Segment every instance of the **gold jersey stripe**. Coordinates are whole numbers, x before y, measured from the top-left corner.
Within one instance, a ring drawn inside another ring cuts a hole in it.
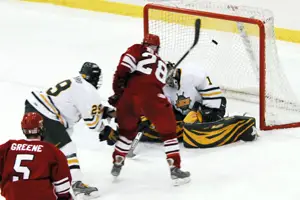
[[[64,125],[64,121],[60,114],[59,114],[57,110],[47,99],[43,94],[40,94],[40,96],[48,106],[49,107],[52,109],[55,114],[59,119],[60,123]]]
[[[216,92],[206,93],[202,93],[200,92],[201,95],[205,97],[209,96],[213,96],[222,94],[222,92],[220,91]]]
[[[68,164],[76,164],[74,163],[78,164],[79,164],[79,163],[78,159],[74,158],[72,159],[67,160]]]
[[[88,126],[92,126],[96,125],[99,121],[99,114],[98,116],[97,114],[96,119],[94,122],[88,123],[87,124]]]

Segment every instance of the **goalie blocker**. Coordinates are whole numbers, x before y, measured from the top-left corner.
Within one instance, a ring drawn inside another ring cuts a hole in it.
[[[217,121],[213,122],[206,122],[202,123],[198,122],[192,123],[185,123],[182,121],[177,121],[177,135],[180,140],[183,141],[185,148],[208,148],[221,146],[239,141],[239,140],[246,141],[254,141],[257,137],[256,128],[256,122],[255,118],[246,116],[233,116],[231,117],[226,117]],[[149,126],[149,127],[145,129],[144,134],[141,141],[160,142],[160,139],[158,134],[153,126]]]

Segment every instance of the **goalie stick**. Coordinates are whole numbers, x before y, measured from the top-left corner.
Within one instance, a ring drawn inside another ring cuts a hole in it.
[[[176,68],[187,56],[197,44],[199,40],[200,35],[201,21],[199,18],[195,20],[195,34],[194,41],[192,45],[187,51],[179,60],[175,65],[174,68]],[[143,135],[143,131],[144,127],[141,128],[140,127],[137,135],[133,141],[130,149],[127,155],[127,157],[131,158],[135,156],[134,151],[140,140]]]

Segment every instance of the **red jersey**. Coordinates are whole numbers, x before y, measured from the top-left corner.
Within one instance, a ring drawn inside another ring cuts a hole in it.
[[[118,94],[118,86],[117,79],[127,77],[125,76],[130,76],[130,77],[127,83],[127,87],[132,91],[139,91],[140,89],[144,90],[148,87],[154,86],[162,89],[166,82],[167,74],[167,69],[166,65],[160,57],[155,53],[154,53],[152,49],[141,44],[135,44],[127,49],[127,50],[121,57],[114,77],[113,88],[115,93]]]
[[[52,144],[36,140],[10,140],[0,146],[0,173],[2,178],[1,185],[1,194],[8,200],[56,200],[57,196],[62,197],[70,195],[69,190],[70,189],[71,177],[70,172],[65,155]]]

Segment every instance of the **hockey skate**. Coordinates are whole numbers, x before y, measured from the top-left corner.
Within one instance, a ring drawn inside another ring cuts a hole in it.
[[[114,177],[118,177],[124,164],[125,157],[118,155],[117,156],[116,154],[115,159],[111,172],[111,173]]]
[[[167,159],[168,163],[169,163],[170,167],[171,178],[173,182],[173,185],[176,186],[182,185],[190,182],[190,172],[186,171],[182,171],[181,169],[174,166],[173,163],[174,162],[173,159]]]
[[[171,173],[171,178],[173,182],[173,185],[176,186],[182,185],[187,183],[190,182],[190,172],[186,171],[182,171],[181,169],[174,167],[170,169]]]
[[[100,196],[100,195],[97,188],[95,187],[91,187],[87,185],[82,183],[82,181],[76,181],[76,182],[72,184],[72,188],[75,196],[76,196],[76,199],[80,199],[87,200],[96,198]]]

